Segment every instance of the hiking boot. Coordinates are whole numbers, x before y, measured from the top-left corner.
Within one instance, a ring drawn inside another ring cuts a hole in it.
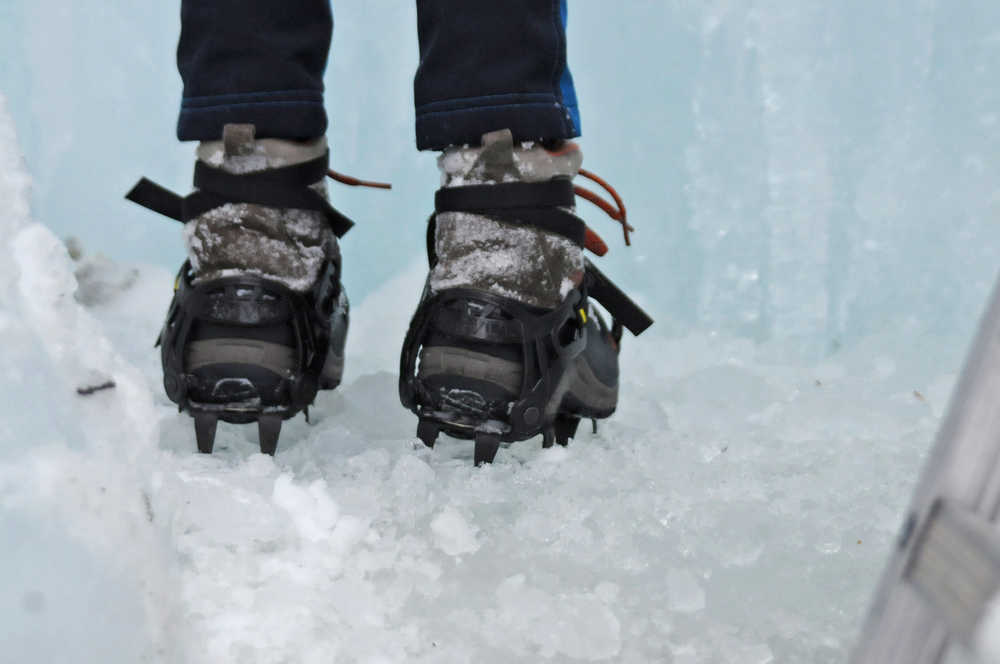
[[[508,129],[484,135],[481,146],[448,149],[438,158],[443,178],[428,231],[429,277],[405,341],[401,361],[400,394],[403,404],[419,416],[418,437],[431,447],[440,432],[475,440],[475,464],[492,461],[501,443],[527,439],[541,433],[545,448],[556,442],[565,445],[574,435],[581,418],[598,419],[612,415],[618,401],[618,353],[623,325],[638,335],[653,322],[583,257],[584,246],[601,253],[607,249],[575,213],[574,193],[581,193],[615,214],[614,208],[585,189],[575,192],[571,179],[579,173],[582,156],[575,143],[515,145]],[[590,298],[602,303],[615,318],[609,326]],[[629,230],[621,207],[620,221]]]
[[[325,138],[301,142],[276,139],[255,139],[253,125],[225,125],[222,140],[199,144],[194,179],[195,191],[184,199],[143,178],[126,198],[183,222],[188,258],[177,276],[174,295],[159,340],[167,396],[194,417],[199,451],[212,452],[217,422],[258,423],[261,452],[274,454],[282,421],[308,409],[319,389],[332,389],[341,382],[348,318],[348,301],[340,282],[342,262],[337,240],[353,223],[330,206],[326,191],[328,156]]]

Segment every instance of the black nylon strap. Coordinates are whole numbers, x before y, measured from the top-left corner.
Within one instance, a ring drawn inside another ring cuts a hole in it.
[[[427,224],[426,238],[425,239],[429,268],[433,269],[437,263],[436,244],[436,213],[432,213],[429,218]]]
[[[328,165],[328,152],[322,156],[312,160],[285,167],[241,174],[234,174],[211,166],[200,160],[196,162],[193,183],[195,188],[219,192],[224,191],[238,192],[243,191],[252,192],[255,188],[263,186],[280,186],[286,188],[307,187],[311,184],[321,181],[326,177]]]
[[[459,312],[444,307],[435,312],[432,322],[435,328],[448,335],[485,342],[504,344],[520,343],[524,339],[525,333],[525,327],[519,320],[490,319],[484,316],[474,317],[464,312]]]
[[[195,168],[194,185],[198,190],[185,198],[184,213],[185,221],[225,203],[251,203],[275,207],[314,210],[323,213],[335,235],[340,238],[354,225],[351,220],[331,206],[323,196],[308,186],[324,179],[328,165],[328,152],[318,158],[286,167],[243,174],[233,174],[198,161]]]
[[[478,185],[438,189],[435,196],[435,213],[450,212],[471,212],[513,224],[531,226],[566,237],[581,247],[584,245],[586,226],[582,220],[564,208],[572,207],[575,203],[572,182],[564,177],[536,183],[504,183],[492,185]]]
[[[589,261],[585,259],[585,264],[588,287],[588,295],[603,305],[614,318],[636,336],[640,334],[653,324],[651,317],[647,314]]]
[[[143,177],[137,183],[126,195],[126,199],[143,206],[153,211],[178,221],[183,221],[183,198],[159,185]]]
[[[435,197],[435,208],[437,212],[456,211],[474,211],[504,209],[564,207],[573,207],[575,203],[574,193],[571,181],[565,178],[557,178],[541,182],[533,183],[519,182],[444,188],[437,190]]]
[[[145,178],[141,179],[126,196],[127,199],[173,219],[185,222],[213,209],[229,203],[247,203],[265,205],[271,207],[313,210],[322,213],[334,234],[341,238],[355,223],[331,206],[323,196],[309,186],[325,178],[328,162],[328,152],[319,158],[287,167],[243,174],[232,174],[200,161],[196,162],[194,180],[196,191],[183,198]]]

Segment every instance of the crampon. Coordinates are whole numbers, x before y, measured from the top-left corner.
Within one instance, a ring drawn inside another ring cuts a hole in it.
[[[616,410],[618,394],[618,353],[624,328],[638,335],[651,325],[653,320],[588,260],[581,280],[553,310],[531,306],[514,299],[473,288],[426,289],[409,327],[401,356],[399,392],[402,404],[418,416],[417,437],[430,448],[441,433],[474,441],[474,464],[492,463],[501,445],[542,435],[542,446],[565,445],[575,436],[581,419],[607,418]],[[437,191],[435,213],[430,220],[428,252],[432,270],[437,259],[432,241],[437,213],[460,210],[561,235],[602,255],[608,248],[570,209],[574,200],[574,189],[568,177],[541,182],[462,186]],[[587,190],[577,187],[575,192],[600,206],[621,222],[628,242],[628,226],[623,205],[614,190],[605,185],[619,204],[617,209]],[[609,325],[593,303],[600,303],[612,317]]]
[[[341,381],[349,312],[348,301],[341,285],[341,266],[339,255],[325,260],[318,279],[304,292],[293,290],[274,280],[246,273],[200,280],[186,261],[176,279],[173,299],[157,343],[160,348],[167,396],[194,419],[198,451],[212,453],[218,421],[241,424],[257,422],[261,453],[274,455],[283,421],[303,411],[308,421],[308,410],[319,389],[334,389]],[[249,203],[276,208],[318,211],[338,239],[354,224],[330,205],[310,184],[329,176],[348,184],[374,185],[328,171],[328,153],[319,158],[284,167],[237,175],[198,161],[195,171],[195,192],[183,198],[143,178],[126,198],[182,223],[229,203]]]

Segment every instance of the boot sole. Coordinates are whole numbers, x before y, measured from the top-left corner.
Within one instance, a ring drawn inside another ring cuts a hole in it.
[[[509,421],[505,421],[506,405],[512,402],[520,391],[523,372],[519,363],[462,348],[443,346],[422,348],[417,374],[433,401],[421,413],[417,436],[429,447],[433,447],[439,432],[463,439],[475,439],[475,465],[492,462],[500,446],[514,442],[500,439],[510,431]],[[618,387],[603,384],[585,360],[580,357],[563,377],[563,384],[555,392],[542,418],[543,447],[549,447],[555,442],[565,446],[574,437],[581,418],[601,419],[612,415],[617,405]]]

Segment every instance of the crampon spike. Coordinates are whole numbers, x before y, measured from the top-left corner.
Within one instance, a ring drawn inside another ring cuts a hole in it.
[[[556,442],[562,446],[567,446],[570,439],[574,437],[579,426],[580,418],[571,416],[558,416],[554,423],[554,430]]]
[[[275,454],[282,424],[282,419],[280,415],[272,414],[262,414],[258,420],[258,425],[260,452],[266,454],[273,456]]]
[[[197,445],[199,452],[206,454],[211,454],[213,450],[217,427],[218,417],[215,413],[201,412],[194,413],[194,420]]]
[[[547,449],[552,447],[555,441],[555,433],[552,428],[545,428],[542,433],[543,437],[542,444],[542,449]]]
[[[487,433],[480,432],[475,434],[474,465],[479,466],[485,463],[492,463],[499,449],[500,443],[500,439],[496,435]]]
[[[439,427],[432,421],[425,419],[421,419],[418,424],[417,431],[417,436],[427,448],[433,448],[439,433]]]

